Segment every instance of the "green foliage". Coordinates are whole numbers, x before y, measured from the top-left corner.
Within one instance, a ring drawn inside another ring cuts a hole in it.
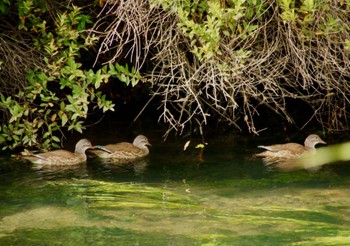
[[[328,37],[333,34],[339,32],[344,31],[344,29],[340,23],[340,20],[334,17],[327,1],[321,1],[307,0],[301,1],[301,6],[295,6],[297,5],[295,0],[279,0],[278,5],[282,10],[279,16],[282,20],[284,24],[296,25],[298,24],[301,26],[302,32],[307,39],[313,38],[314,35],[323,35]],[[321,21],[317,22],[320,15],[322,15]]]
[[[27,0],[18,2],[18,10],[20,22],[18,29],[32,33],[33,42],[36,48],[45,52],[44,61],[45,65],[44,69],[37,68],[27,69],[27,86],[16,95],[6,95],[0,92],[0,108],[4,113],[0,134],[0,144],[4,147],[1,149],[14,148],[21,145],[28,146],[36,146],[46,149],[59,146],[63,128],[76,131],[81,133],[84,129],[84,121],[87,117],[90,109],[99,109],[105,112],[114,110],[114,104],[105,97],[101,92],[97,91],[101,85],[108,82],[111,76],[119,78],[124,83],[135,85],[140,77],[132,68],[130,72],[128,66],[124,67],[118,64],[105,66],[95,71],[91,69],[85,69],[80,60],[81,52],[95,44],[98,39],[94,36],[88,36],[85,30],[87,25],[91,23],[90,17],[82,13],[80,8],[75,6],[67,7],[66,11],[59,14],[50,26],[44,17],[47,13],[42,1],[33,1]]]
[[[224,7],[221,1],[211,0],[213,1],[181,1],[181,3],[177,0],[177,5],[172,7],[176,10],[179,20],[178,26],[182,29],[184,34],[190,39],[193,54],[201,61],[208,60],[216,56],[220,56],[224,53],[220,48],[220,44],[224,42],[224,39],[234,39],[245,40],[254,33],[258,26],[253,19],[256,15],[260,15],[265,8],[263,2],[250,0],[252,1],[239,0],[228,3]],[[168,1],[156,1],[161,3],[164,8],[169,8],[170,4]]]
[[[1,1],[0,2],[0,15],[2,14],[6,14],[8,12],[8,8],[11,2],[10,0],[3,0]]]
[[[184,34],[189,38],[193,54],[201,61],[205,61],[214,57],[221,56],[223,52],[220,47],[221,44],[225,43],[225,39],[237,40],[237,42],[248,40],[256,31],[259,27],[261,18],[268,13],[268,2],[256,0],[240,0],[224,2],[216,0],[206,1],[192,1],[188,0],[182,1],[152,0],[153,5],[159,4],[164,10],[175,12],[179,18],[178,26],[182,29]],[[306,37],[313,35],[329,35],[332,33],[342,31],[338,21],[330,13],[323,19],[323,23],[319,23],[318,28],[315,33],[313,24],[315,20],[315,13],[318,11],[325,11],[329,7],[327,2],[320,2],[312,0],[306,0],[296,3],[296,0],[277,0],[278,15],[284,24],[288,24],[295,25],[300,24]]]
[[[279,0],[278,3],[282,11],[280,15],[280,17],[283,21],[285,23],[296,23],[298,16],[295,10],[296,10],[294,6],[295,6],[295,1],[293,0]]]

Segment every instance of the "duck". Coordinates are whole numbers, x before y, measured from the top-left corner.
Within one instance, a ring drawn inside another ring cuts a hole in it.
[[[133,141],[133,143],[125,142],[121,142],[113,144],[109,144],[104,146],[95,146],[95,150],[88,150],[100,158],[105,159],[111,159],[112,162],[117,163],[130,162],[135,160],[140,159],[149,155],[149,151],[148,146],[153,146],[149,142],[147,137],[143,135],[138,135]]]
[[[40,153],[36,154],[27,152],[22,152],[20,157],[31,162],[34,164],[42,165],[59,166],[63,166],[76,165],[81,164],[86,162],[87,158],[86,153],[85,153],[87,149],[92,149],[94,148],[89,139],[81,139],[76,143],[74,152],[69,152],[71,151],[61,149]]]
[[[305,145],[302,145],[298,143],[289,143],[281,144],[267,145],[269,146],[261,145],[257,147],[260,148],[267,150],[266,151],[256,154],[256,156],[266,158],[266,160],[281,159],[295,159],[300,157],[306,154],[307,153],[312,153],[316,151],[315,145],[320,144],[326,144],[326,142],[321,139],[317,134],[311,134],[305,139],[304,144]]]

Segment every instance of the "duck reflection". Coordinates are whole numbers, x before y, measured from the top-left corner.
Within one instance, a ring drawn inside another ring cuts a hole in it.
[[[79,177],[83,177],[88,176],[88,173],[86,168],[86,164],[84,163],[85,164],[66,166],[58,166],[38,165],[32,165],[32,170],[33,170],[38,174],[42,175],[47,178],[51,178],[49,177],[55,178],[59,176],[67,177],[72,176]]]
[[[144,159],[140,159],[128,162],[115,162],[111,159],[99,159],[99,161],[103,166],[109,170],[113,171],[124,172],[128,172],[132,171],[137,175],[143,174],[149,164],[149,159],[147,158],[142,158]]]

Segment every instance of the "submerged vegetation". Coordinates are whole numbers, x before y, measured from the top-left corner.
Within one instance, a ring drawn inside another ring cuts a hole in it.
[[[110,1],[65,1],[21,0],[14,4],[6,0],[0,2],[1,31],[0,36],[0,106],[2,113],[1,119],[0,140],[3,148],[23,146],[57,147],[64,130],[82,131],[88,114],[99,109],[104,112],[114,109],[114,105],[99,89],[102,83],[106,83],[113,77],[127,84],[135,85],[140,81],[152,82],[152,99],[158,99],[160,105],[159,120],[169,125],[165,136],[171,132],[181,134],[185,131],[204,133],[204,128],[211,119],[257,134],[260,130],[256,120],[272,113],[302,128],[315,121],[327,131],[348,130],[349,78],[350,22],[349,17],[350,9],[348,1],[278,0],[192,1],[188,0]],[[303,118],[299,120],[300,113],[292,109],[295,104],[303,106]],[[84,58],[84,53],[95,59],[95,66]]]
[[[199,186],[195,183],[188,183],[191,187],[190,191],[186,191],[183,183],[167,182],[167,184],[127,183],[111,181],[101,181],[86,179],[74,180],[40,181],[40,190],[36,184],[21,183],[9,189],[3,196],[6,201],[11,198],[25,206],[13,206],[4,208],[0,222],[0,241],[10,245],[19,242],[30,245],[55,241],[62,244],[87,244],[91,243],[108,244],[116,241],[121,245],[136,244],[141,241],[145,245],[173,244],[178,245],[229,245],[233,242],[238,245],[249,245],[253,244],[266,245],[347,245],[349,240],[348,195],[349,189],[346,182],[339,186],[335,183],[330,187],[325,188],[300,186],[300,182],[304,181],[304,185],[314,179],[321,184],[320,177],[311,177],[305,174],[300,176],[294,173],[293,179],[298,179],[299,183],[297,188],[290,187],[290,177],[277,177],[261,181],[271,185],[271,180],[276,181],[270,191],[261,186],[258,179],[246,179],[244,183],[232,178],[224,187],[219,188],[201,181]],[[330,180],[329,174],[325,175],[325,180]],[[52,202],[40,203],[46,199]],[[286,183],[288,187],[282,187]]]

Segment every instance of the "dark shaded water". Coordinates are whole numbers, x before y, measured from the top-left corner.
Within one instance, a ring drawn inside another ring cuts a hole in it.
[[[4,157],[0,161],[0,245],[7,245],[350,245],[350,165],[346,163],[327,166],[316,172],[302,170],[291,172],[281,172],[266,168],[261,161],[250,157],[258,151],[255,147],[265,139],[257,137],[218,136],[209,140],[200,159],[200,150],[194,147],[200,140],[193,139],[187,151],[182,150],[187,139],[169,139],[163,143],[160,132],[143,130],[142,133],[148,136],[153,145],[149,158],[129,166],[116,166],[103,164],[99,159],[91,159],[84,165],[68,169],[36,169],[23,162]],[[98,144],[129,140],[140,132],[123,130],[118,132],[106,128],[90,130],[86,135],[93,143]],[[69,141],[66,148],[71,150],[79,136]],[[272,143],[281,142],[281,138],[277,137],[266,140]]]

